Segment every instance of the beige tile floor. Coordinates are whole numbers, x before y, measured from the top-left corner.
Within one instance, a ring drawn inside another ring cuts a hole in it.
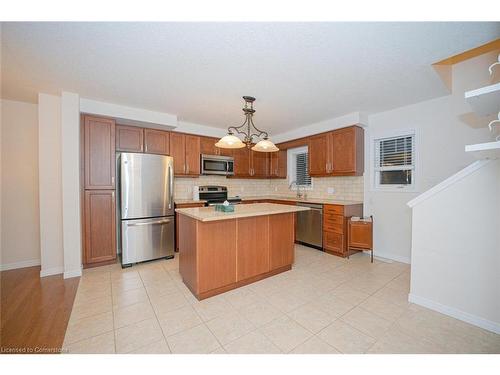
[[[368,256],[358,254],[346,260],[307,247],[296,245],[296,261],[292,270],[227,293],[198,302],[183,284],[178,271],[178,259],[158,261],[139,265],[123,270],[118,264],[84,271],[81,279],[65,338],[64,347],[70,353],[357,353],[500,353],[500,336],[407,302],[411,269],[406,264],[375,261],[372,265]]]

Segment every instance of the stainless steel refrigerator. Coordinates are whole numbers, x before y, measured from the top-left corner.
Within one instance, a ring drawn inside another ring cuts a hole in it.
[[[174,235],[175,231],[173,189],[173,158],[168,156],[136,153],[121,153],[117,158],[118,185],[119,209],[117,213],[120,220],[118,246],[121,251],[122,267],[129,266],[134,263],[163,258],[172,258],[174,254]]]

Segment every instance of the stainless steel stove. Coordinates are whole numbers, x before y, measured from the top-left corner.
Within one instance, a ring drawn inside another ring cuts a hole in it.
[[[237,204],[241,203],[241,198],[237,196],[235,197],[228,197],[227,188],[226,186],[215,186],[210,185],[206,186],[198,186],[199,198],[201,200],[205,200],[207,201],[206,205],[210,206],[211,205],[220,204],[227,200],[231,204]]]

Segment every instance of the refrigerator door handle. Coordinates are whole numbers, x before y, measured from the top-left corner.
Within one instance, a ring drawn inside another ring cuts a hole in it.
[[[168,219],[166,220],[161,220],[150,222],[129,223],[127,223],[127,226],[137,226],[156,225],[160,225],[167,224],[171,222],[172,221]]]
[[[173,195],[174,183],[173,185],[174,180],[173,169],[172,171],[172,166],[170,163],[169,166],[169,188],[169,209],[172,209]]]

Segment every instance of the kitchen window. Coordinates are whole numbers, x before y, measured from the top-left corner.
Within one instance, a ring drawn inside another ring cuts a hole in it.
[[[415,132],[394,136],[374,139],[374,176],[373,186],[375,190],[404,191],[414,191],[415,187],[416,162],[415,145]]]
[[[298,186],[302,189],[312,189],[312,180],[308,172],[308,147],[300,147],[287,150],[289,184],[295,181]],[[296,189],[295,183],[291,188],[294,190]]]

